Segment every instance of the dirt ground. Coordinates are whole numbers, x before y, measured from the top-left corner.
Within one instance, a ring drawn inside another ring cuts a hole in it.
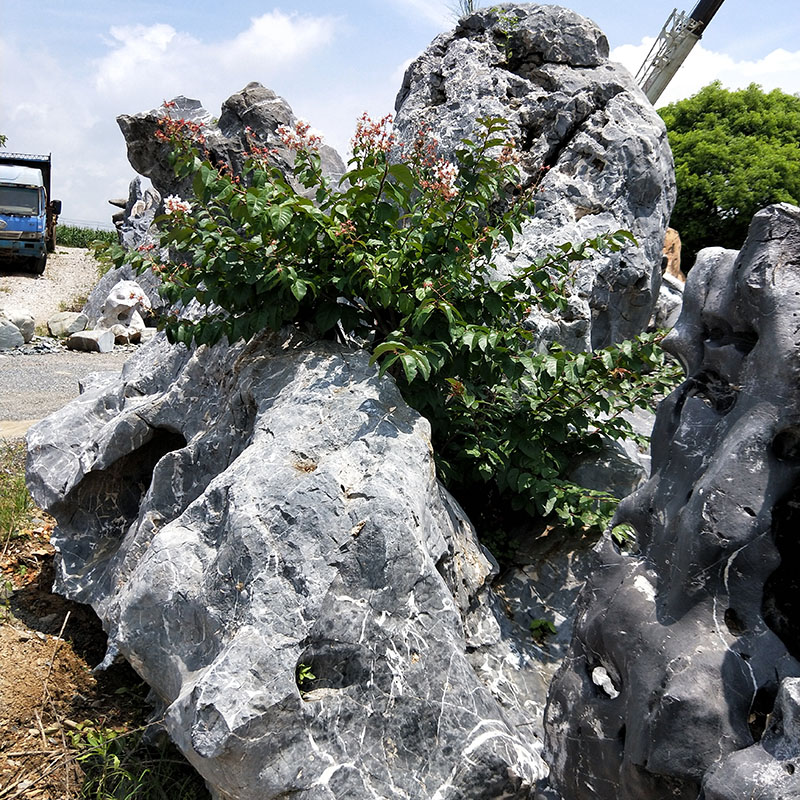
[[[53,549],[48,541],[53,521],[43,515],[34,517],[32,526],[7,537],[0,547],[0,729],[0,800],[67,800],[78,797],[84,774],[73,739],[84,729],[134,729],[144,724],[147,711],[144,685],[127,664],[116,665],[96,675],[90,671],[105,655],[106,636],[90,607],[75,604],[51,592],[53,576]]]
[[[69,248],[58,246],[55,252],[49,256],[44,275],[36,276],[23,271],[11,264],[0,264],[0,308],[5,305],[26,308],[34,317],[37,325],[43,329],[48,319],[60,310],[80,310],[88,296],[99,280],[98,265],[92,254],[84,248]]]

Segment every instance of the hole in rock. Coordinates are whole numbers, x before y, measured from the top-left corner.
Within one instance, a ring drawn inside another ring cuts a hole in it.
[[[83,525],[101,530],[105,533],[123,534],[138,515],[142,499],[150,487],[156,465],[167,453],[184,448],[187,442],[182,434],[165,428],[154,428],[151,438],[135,450],[124,455],[105,469],[88,473],[71,494],[68,501],[76,510],[72,520],[73,525]]]
[[[800,537],[797,533],[800,522],[800,485],[796,485],[786,498],[775,504],[772,514],[772,530],[773,540],[780,556],[780,563],[777,569],[769,576],[764,585],[762,603],[762,616],[769,627],[782,641],[792,656],[800,660],[800,572],[796,567],[800,560]]]
[[[727,608],[724,614],[724,620],[729,632],[735,636],[740,636],[747,630],[747,626],[735,610],[731,608]]]
[[[718,413],[722,415],[726,414],[734,407],[737,397],[737,390],[713,370],[706,370],[687,380],[687,396],[697,396]]]
[[[322,640],[307,647],[299,657],[296,668],[298,684],[302,691],[309,691],[313,689],[343,689],[349,686],[366,684],[372,676],[372,671],[369,666],[368,655],[360,645]],[[304,666],[308,667],[315,677],[310,680],[301,683],[300,676]]]
[[[756,513],[751,507],[747,506],[744,506],[743,509],[745,513],[752,517],[756,517]]]
[[[746,354],[753,350],[758,340],[758,334],[751,329],[737,331],[725,320],[720,319],[704,324],[703,337],[707,344],[716,347],[732,345],[741,353]]]
[[[796,426],[792,426],[781,431],[775,436],[772,442],[772,451],[777,459],[784,462],[795,463],[800,463],[800,427]]]
[[[444,79],[442,73],[435,73],[431,75],[430,82],[430,102],[432,106],[438,106],[442,105],[446,102],[447,98],[446,92],[444,88]]]
[[[791,763],[785,763],[783,766],[784,770],[790,775],[793,775],[795,771],[795,766]]]
[[[626,725],[623,724],[619,731],[618,730],[617,739],[620,745],[624,748],[626,737]]]
[[[533,126],[527,125],[523,129],[523,140],[520,148],[523,152],[527,152],[531,150],[539,132]]]
[[[773,710],[778,689],[774,686],[766,686],[758,689],[752,703],[748,717],[748,726],[754,742],[759,742],[766,728],[768,718]]]

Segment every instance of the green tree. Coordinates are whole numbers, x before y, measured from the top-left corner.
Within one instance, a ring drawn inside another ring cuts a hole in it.
[[[659,111],[666,125],[675,161],[677,200],[670,224],[681,234],[684,256],[684,269],[690,268],[699,249],[710,245],[737,249],[742,246],[752,216],[767,205],[778,202],[800,203],[800,97],[777,90],[766,93],[755,83],[742,90],[728,91],[715,81],[690,98],[668,105]]]

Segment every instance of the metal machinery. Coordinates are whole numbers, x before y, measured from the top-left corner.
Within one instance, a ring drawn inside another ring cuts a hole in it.
[[[636,75],[636,79],[651,102],[655,104],[691,51],[714,16],[725,0],[700,0],[689,15],[674,9]]]

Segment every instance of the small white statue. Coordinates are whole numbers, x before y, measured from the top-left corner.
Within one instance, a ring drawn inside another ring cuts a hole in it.
[[[135,343],[139,341],[146,326],[141,313],[150,310],[151,304],[147,296],[137,282],[124,280],[118,282],[111,290],[103,306],[102,312],[97,324],[98,328],[110,329],[114,334],[116,344]]]

